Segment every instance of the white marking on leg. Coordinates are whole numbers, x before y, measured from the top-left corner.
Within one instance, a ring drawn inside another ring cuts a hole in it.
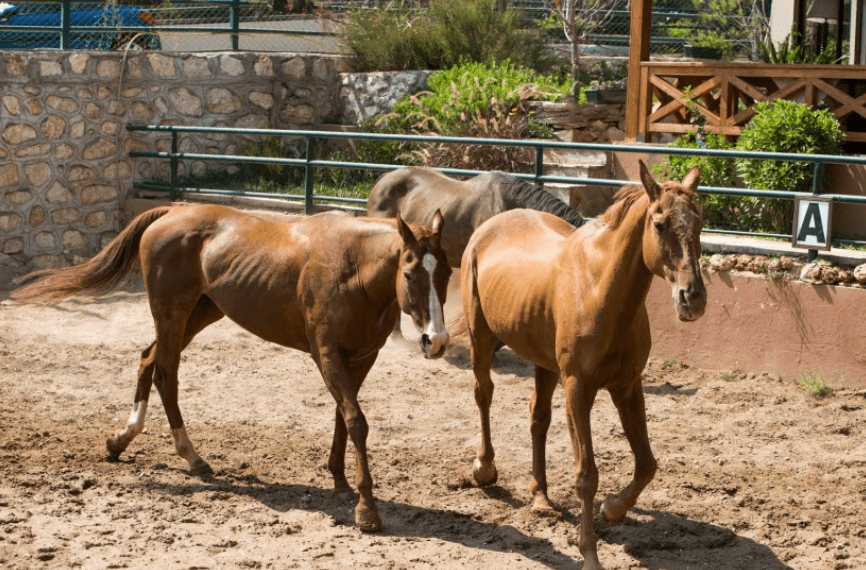
[[[430,319],[424,332],[428,337],[432,344],[429,353],[434,354],[438,354],[448,341],[448,333],[445,324],[443,309],[438,297],[438,293],[434,285],[434,276],[437,265],[437,260],[432,254],[426,253],[423,258],[423,266],[428,272],[430,279],[429,308]]]
[[[130,440],[142,432],[144,427],[148,404],[147,400],[140,400],[142,401],[135,402],[127,423],[127,429],[126,434]]]

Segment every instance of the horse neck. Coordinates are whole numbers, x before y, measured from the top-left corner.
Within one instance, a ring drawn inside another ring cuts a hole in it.
[[[645,301],[654,275],[645,264],[643,253],[643,242],[646,212],[649,205],[648,197],[643,197],[629,207],[623,218],[615,228],[607,227],[596,237],[595,242],[589,247],[601,251],[603,256],[595,266],[594,274],[599,292],[607,299],[605,303],[618,308],[623,316],[631,318]],[[576,271],[586,270],[578,266]]]
[[[396,286],[396,280],[402,241],[396,230],[391,234],[367,236],[359,247],[356,257],[358,281],[366,296],[375,306],[385,307],[397,301]]]

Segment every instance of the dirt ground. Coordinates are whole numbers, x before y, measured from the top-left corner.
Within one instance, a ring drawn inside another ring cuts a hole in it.
[[[326,465],[335,408],[310,357],[263,342],[225,320],[204,331],[185,353],[181,367],[181,405],[191,439],[216,472],[212,477],[194,478],[174,451],[163,409],[154,390],[146,429],[117,463],[106,461],[105,438],[124,427],[132,405],[139,351],[151,341],[152,324],[144,295],[134,287],[97,301],[67,301],[55,307],[16,306],[4,300],[0,308],[0,566],[6,569],[406,568],[553,569],[582,567],[577,545],[579,508],[574,487],[574,460],[565,427],[561,392],[557,393],[548,449],[550,493],[560,512],[555,516],[540,517],[529,510],[530,449],[528,403],[532,391],[531,367],[505,348],[495,359],[493,429],[500,478],[497,485],[483,490],[466,483],[479,438],[467,352],[459,347],[439,361],[424,360],[411,344],[389,341],[361,391],[361,403],[369,421],[371,467],[384,528],[379,534],[363,534],[352,524],[356,497],[335,495]],[[795,383],[768,375],[694,369],[659,355],[644,372],[650,435],[661,468],[623,524],[599,528],[599,555],[607,569],[642,568],[682,570],[694,568],[753,570],[866,568],[866,391],[840,390],[818,400]],[[608,395],[601,393],[593,412],[593,433],[600,475],[599,499],[627,484],[634,463]]]

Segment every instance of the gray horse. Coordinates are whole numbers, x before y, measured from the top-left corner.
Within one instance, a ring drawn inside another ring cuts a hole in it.
[[[454,179],[432,168],[411,166],[386,173],[379,178],[368,197],[367,214],[372,217],[396,217],[398,210],[403,220],[416,224],[429,225],[436,210],[442,211],[445,229],[442,233],[441,244],[450,265],[459,269],[464,250],[474,230],[489,218],[508,210],[523,208],[551,213],[578,227],[586,221],[567,204],[542,188],[526,181],[501,172],[493,172],[482,174],[465,181]]]

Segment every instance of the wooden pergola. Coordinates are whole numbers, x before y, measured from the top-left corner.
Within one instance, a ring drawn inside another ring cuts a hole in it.
[[[683,133],[694,129],[689,110],[699,112],[704,120],[705,130],[736,138],[754,114],[756,103],[781,99],[793,100],[813,106],[823,102],[839,121],[849,141],[866,142],[866,65],[830,65],[768,64],[752,62],[721,62],[705,60],[674,62],[650,62],[650,47],[652,12],[652,0],[631,0],[630,50],[626,105],[626,140],[651,142],[654,135],[665,133]],[[854,0],[855,11],[852,15],[852,43],[856,46],[851,54],[860,53],[861,8],[866,0]],[[805,0],[795,0],[796,24],[802,28]],[[841,50],[841,38],[837,38],[838,45]]]

